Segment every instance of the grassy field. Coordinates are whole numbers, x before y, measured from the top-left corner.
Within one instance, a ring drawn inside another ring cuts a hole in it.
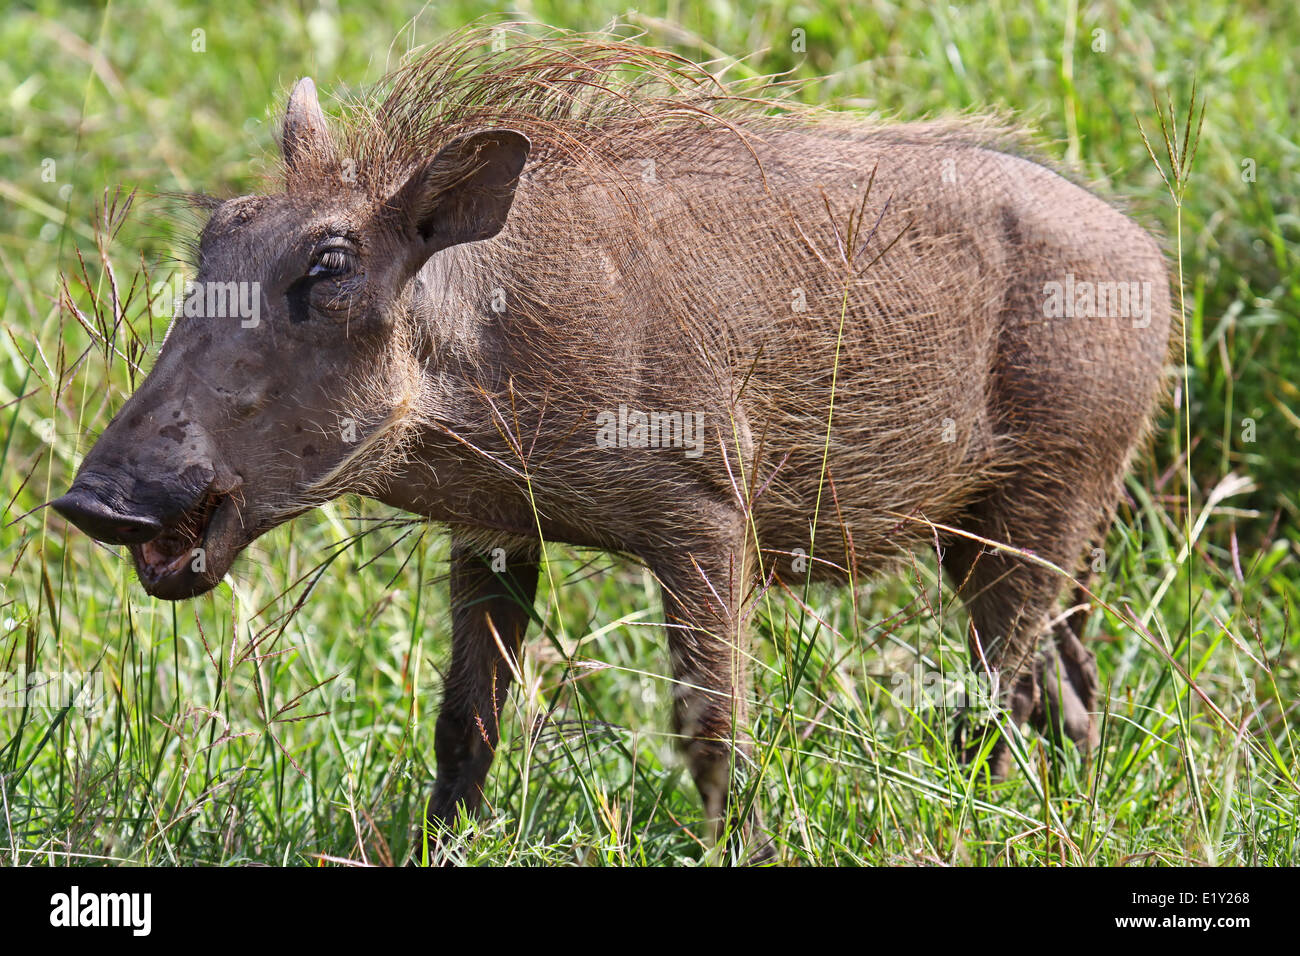
[[[919,554],[907,573],[849,592],[814,591],[809,615],[788,599],[758,619],[755,741],[765,768],[758,794],[783,864],[1297,864],[1298,763],[1300,503],[1292,477],[1300,458],[1300,222],[1297,205],[1300,22],[1284,3],[994,2],[964,5],[883,2],[649,3],[634,13],[604,0],[521,3],[518,16],[572,29],[598,29],[619,14],[655,42],[698,59],[742,58],[732,70],[820,78],[805,98],[902,118],[988,107],[1013,110],[1040,132],[1049,152],[1118,195],[1180,255],[1186,300],[1186,364],[1154,450],[1133,473],[1096,588],[1104,604],[1088,622],[1107,694],[1103,747],[1092,757],[1049,754],[1035,735],[1017,742],[1019,772],[990,787],[953,757],[953,707],[920,705],[907,691],[917,674],[955,680],[965,661],[965,617],[938,578],[933,554]],[[496,8],[476,3],[236,3],[17,4],[0,21],[0,202],[0,498],[0,856],[6,863],[285,864],[404,861],[433,771],[433,727],[447,643],[446,536],[346,499],[257,541],[219,590],[186,605],[148,599],[119,550],[96,545],[39,505],[65,490],[77,463],[148,364],[167,319],[125,309],[142,345],[123,334],[110,352],[58,300],[59,272],[86,277],[71,298],[91,324],[113,293],[93,237],[116,188],[236,195],[257,188],[289,85],[308,74],[326,91],[373,83],[404,51]],[[545,624],[531,642],[487,791],[492,805],[458,850],[472,863],[626,865],[706,862],[701,806],[668,732],[669,685],[654,584],[643,569],[551,545],[538,608]],[[172,268],[195,224],[160,202],[140,200],[105,250],[124,296],[142,262],[155,280]],[[1166,159],[1151,91],[1185,111],[1194,76],[1206,110],[1199,151],[1180,209],[1143,143],[1139,120]],[[24,673],[91,675],[99,707],[65,707],[48,686],[21,693]]]

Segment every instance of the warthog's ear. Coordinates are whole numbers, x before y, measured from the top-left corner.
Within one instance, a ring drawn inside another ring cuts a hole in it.
[[[324,114],[320,106],[315,85],[311,78],[305,77],[298,81],[290,96],[284,121],[282,144],[283,154],[290,177],[302,170],[311,155],[324,156],[331,152],[332,146]]]
[[[418,237],[418,247],[413,252],[412,268],[417,269],[432,253],[452,245],[491,238],[502,229],[514,199],[515,189],[531,148],[530,139],[515,130],[499,128],[478,131],[455,139],[427,163],[416,170],[394,196],[392,203],[402,214]]]

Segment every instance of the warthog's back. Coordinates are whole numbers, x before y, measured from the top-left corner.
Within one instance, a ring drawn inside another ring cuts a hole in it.
[[[532,394],[566,395],[575,420],[566,435],[573,453],[554,455],[557,502],[583,482],[579,474],[560,475],[566,459],[581,468],[597,414],[620,408],[698,412],[707,417],[707,452],[694,459],[640,454],[601,471],[597,497],[635,501],[648,484],[710,485],[720,500],[749,495],[765,549],[805,549],[821,486],[821,527],[846,526],[858,561],[867,564],[928,530],[899,516],[947,522],[1006,471],[1033,461],[1068,487],[1072,460],[1111,447],[1126,457],[1155,406],[1169,332],[1167,276],[1161,251],[1142,229],[1090,193],[1038,164],[989,148],[961,129],[931,125],[857,131],[841,125],[832,129],[705,133],[686,147],[669,139],[626,158],[605,181],[575,181],[563,170],[541,169],[525,183],[489,274],[512,273],[513,294],[536,305],[510,342],[512,373],[533,379]],[[817,554],[843,565],[846,537],[837,530],[821,534]],[[1094,283],[1090,306],[1080,295]]]

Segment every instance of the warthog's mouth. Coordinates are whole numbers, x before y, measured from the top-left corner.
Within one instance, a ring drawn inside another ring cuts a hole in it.
[[[201,548],[212,516],[226,497],[208,492],[198,505],[181,515],[174,525],[167,527],[155,538],[138,546],[141,576],[151,581],[156,581],[181,569],[183,565],[199,557],[193,553]]]
[[[242,525],[236,491],[220,492],[210,488],[195,505],[164,524],[160,533],[148,541],[129,546],[139,578],[147,593],[158,598],[176,600],[195,596],[213,588],[220,581],[247,540]]]

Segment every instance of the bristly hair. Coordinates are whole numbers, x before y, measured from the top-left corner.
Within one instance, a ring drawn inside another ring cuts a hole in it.
[[[888,138],[888,124],[799,102],[793,95],[807,84],[776,75],[724,81],[684,56],[639,44],[638,37],[612,32],[582,34],[530,24],[501,23],[469,26],[430,46],[412,51],[407,61],[363,95],[344,102],[328,155],[307,155],[296,161],[298,182],[309,190],[314,182],[337,185],[339,164],[349,161],[356,186],[379,198],[456,136],[490,127],[513,127],[531,139],[530,170],[544,173],[548,164],[583,165],[595,168],[636,154],[637,144],[662,149],[681,128],[729,129],[739,136],[760,135],[763,129],[809,124],[842,129],[843,135],[854,139],[869,130]],[[1021,155],[1033,151],[1027,138],[1012,125],[987,115],[911,126],[904,134],[913,140],[932,136],[934,142],[955,140]],[[688,138],[672,148],[690,149]]]
[[[698,202],[729,203],[740,180],[770,195],[764,155],[781,164],[783,147],[764,142],[787,132],[814,129],[827,148],[818,160],[845,167],[846,147],[868,138],[899,144],[982,147],[1020,153],[1026,141],[1016,129],[988,116],[900,125],[801,103],[793,95],[800,87],[777,76],[723,81],[699,64],[616,33],[579,34],[531,25],[474,25],[417,52],[367,93],[344,103],[330,135],[295,144],[292,170],[281,168],[291,191],[336,191],[344,168],[353,187],[374,201],[385,202],[410,174],[458,136],[489,128],[508,127],[528,136],[532,150],[502,239],[448,255],[466,299],[485,302],[493,286],[511,303],[512,341],[540,348],[544,339],[558,369],[566,368],[566,332],[593,321],[588,304],[607,298],[612,273],[624,275],[624,291],[655,299],[673,282],[647,203],[663,202],[639,177],[639,163],[654,162],[732,184],[691,196],[688,187],[664,180],[665,190],[684,189],[681,206],[707,236],[714,223],[739,214],[738,207],[710,211]],[[303,493],[293,507],[331,496],[364,473],[377,482],[397,470],[417,428],[439,428],[440,401],[424,395],[416,368],[394,369],[351,385],[354,416],[372,430],[372,440]],[[802,260],[801,236],[784,222],[787,198],[760,209],[749,197],[751,240],[729,260],[733,275],[772,275],[775,263]],[[748,293],[720,280],[664,305],[660,321],[671,323],[682,308],[704,317],[729,315],[730,302]],[[576,384],[558,374],[534,395],[496,394],[505,386],[485,367],[479,389],[512,409],[572,392]],[[728,362],[731,330],[707,317],[693,324],[694,347]],[[454,326],[445,323],[414,332],[455,351]],[[575,248],[545,239],[551,234],[584,236],[582,261],[570,260]],[[375,408],[398,410],[377,423],[366,417]],[[634,382],[645,358],[628,353]],[[479,357],[471,348],[457,353],[471,366]],[[564,486],[561,496],[572,501],[582,490]],[[735,168],[747,157],[754,163],[749,171]]]

